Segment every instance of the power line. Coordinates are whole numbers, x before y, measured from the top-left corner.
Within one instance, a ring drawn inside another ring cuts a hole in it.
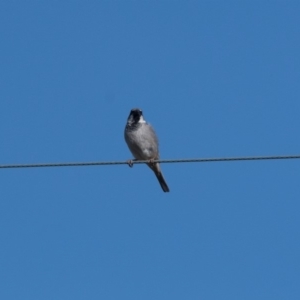
[[[296,159],[300,159],[300,155],[288,155],[282,156],[279,155],[275,156],[267,156],[233,157],[209,158],[184,159],[155,160],[152,162],[167,163],[190,163],[211,162],[223,162],[236,161],[271,160]],[[48,163],[26,164],[14,164],[0,165],[0,169],[19,168],[32,168],[55,167],[69,167],[88,166],[92,166],[115,165],[121,165],[128,164],[128,161],[112,161],[108,162],[85,162],[63,163]],[[150,161],[132,161],[133,164],[142,164]]]

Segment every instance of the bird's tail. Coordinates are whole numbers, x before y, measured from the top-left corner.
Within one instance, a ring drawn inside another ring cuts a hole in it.
[[[157,172],[154,171],[155,174],[160,184],[162,189],[164,192],[168,192],[170,191],[168,186],[163,176],[161,171]]]
[[[170,191],[168,186],[166,182],[160,169],[160,167],[159,163],[148,163],[148,165],[152,170],[155,174],[160,184],[162,189],[164,192],[168,192]]]

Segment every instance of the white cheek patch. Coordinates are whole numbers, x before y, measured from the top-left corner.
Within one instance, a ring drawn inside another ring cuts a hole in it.
[[[146,122],[141,114],[139,121],[137,122],[140,123],[146,123]]]

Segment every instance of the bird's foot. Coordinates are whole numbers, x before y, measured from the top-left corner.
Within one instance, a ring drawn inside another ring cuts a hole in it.
[[[151,159],[148,161],[149,165],[154,166],[155,165],[154,160],[155,159]]]
[[[129,160],[128,159],[127,163],[130,168],[134,167],[133,166],[133,161],[136,159],[132,160],[133,159]]]
[[[130,168],[134,167],[133,166],[133,160],[128,160],[127,163]]]

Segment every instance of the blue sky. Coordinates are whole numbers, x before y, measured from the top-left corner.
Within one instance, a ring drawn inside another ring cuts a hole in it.
[[[0,140],[0,164],[59,162],[123,161],[132,157],[123,139],[123,131],[130,109],[137,106],[143,109],[145,118],[154,126],[159,137],[161,159],[186,158],[299,154],[300,102],[300,1],[1,1],[0,6]],[[127,166],[112,166],[0,170],[1,189],[0,212],[0,299],[7,299],[273,299],[300,299],[300,258],[299,214],[300,206],[300,160],[213,163],[163,164],[162,169],[171,192],[163,193],[152,172],[145,165]]]

